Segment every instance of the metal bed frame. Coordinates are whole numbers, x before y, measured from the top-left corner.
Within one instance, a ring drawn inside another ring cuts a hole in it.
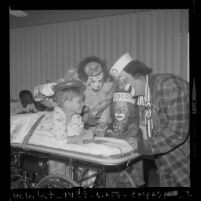
[[[11,144],[11,168],[13,173],[11,175],[11,188],[60,188],[83,187],[104,188],[113,187],[107,185],[106,178],[108,173],[112,171],[122,172],[129,182],[131,187],[136,187],[136,186],[132,178],[127,171],[127,168],[134,163],[140,158],[139,154],[132,151],[124,154],[108,156],[106,157],[72,151],[69,151],[42,146],[28,144],[25,146],[15,143],[17,144]],[[53,160],[64,163],[67,171],[65,175],[57,174],[48,174],[48,160]],[[24,161],[23,156],[34,157],[38,158],[38,168],[36,171],[24,168],[23,165]],[[93,185],[88,182],[91,178],[95,178],[95,182],[93,182]],[[89,175],[86,173],[90,170],[95,170],[93,174]],[[37,180],[35,176],[40,174],[41,178]]]

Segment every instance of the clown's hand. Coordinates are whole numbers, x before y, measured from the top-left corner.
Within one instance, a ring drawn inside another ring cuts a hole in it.
[[[132,145],[131,146],[134,150],[135,151],[137,152],[138,148],[137,142],[137,138],[135,137],[129,137],[125,139],[127,140],[126,141],[130,144],[128,145]]]
[[[34,98],[36,101],[40,101],[39,98],[40,100],[42,96],[50,97],[54,95],[54,92],[53,87],[58,83],[47,83],[49,84],[40,85],[36,87],[35,87],[33,92]]]
[[[92,116],[92,115],[90,111],[86,109],[86,110],[83,111],[82,115],[83,121],[86,127],[97,126],[99,123],[99,121],[100,117],[98,116],[94,116],[96,117]]]
[[[114,131],[110,129],[108,129],[106,133],[106,137],[112,137],[114,133]]]
[[[92,108],[91,109],[90,111],[92,116],[94,117],[98,117],[101,116],[102,112],[108,108],[112,102],[112,101],[113,100],[110,99],[102,101],[97,104]]]
[[[100,137],[104,137],[106,133],[106,129],[99,127],[94,127],[90,129],[93,131],[93,132],[95,136]]]
[[[54,83],[49,83],[42,86],[41,89],[41,93],[46,96],[49,97],[54,95],[54,92],[53,87],[58,83],[52,82]]]

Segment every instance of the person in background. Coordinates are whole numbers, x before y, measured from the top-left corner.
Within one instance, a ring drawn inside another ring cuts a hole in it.
[[[144,108],[143,113],[141,116],[141,123],[140,127],[146,132],[146,137],[141,138],[137,138],[135,145],[139,154],[146,155],[155,155],[155,162],[158,170],[160,181],[160,187],[190,187],[190,154],[189,131],[189,83],[177,75],[171,74],[152,74],[152,69],[147,66],[142,62],[137,60],[133,60],[127,52],[116,61],[110,70],[110,75],[117,79],[121,79],[131,87],[133,92],[133,96],[139,98],[139,104]]]
[[[21,92],[20,90],[19,96],[20,100],[18,101],[11,101],[10,110],[10,114],[12,115],[26,113],[31,113],[36,112],[38,111],[36,107],[35,106],[33,97],[32,93],[28,90],[22,90]]]

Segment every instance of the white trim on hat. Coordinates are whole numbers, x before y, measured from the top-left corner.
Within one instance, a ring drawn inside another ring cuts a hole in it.
[[[129,53],[126,53],[120,57],[114,64],[110,70],[109,74],[113,77],[117,78],[118,76],[124,68],[129,62],[133,60]]]
[[[113,94],[113,102],[122,101],[127,102],[131,102],[129,103],[135,104],[135,100],[132,98],[131,94],[123,92],[117,92]]]

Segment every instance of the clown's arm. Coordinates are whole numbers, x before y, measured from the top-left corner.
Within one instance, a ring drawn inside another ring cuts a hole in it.
[[[35,101],[38,102],[39,102],[44,105],[50,108],[54,106],[54,102],[53,102],[52,98],[54,95],[53,87],[58,83],[56,82],[50,82],[52,83],[43,84],[36,86],[33,91],[33,96]]]
[[[109,123],[110,117],[110,107],[112,100],[112,95],[114,90],[114,86],[113,83],[109,82],[108,83],[104,83],[104,85],[102,91],[102,97],[104,97],[104,100],[100,100],[97,104],[92,107],[93,108],[86,107],[83,113],[83,120],[85,124],[92,126],[97,126],[101,125],[102,128],[104,124],[105,126]]]
[[[160,106],[167,111],[167,115],[168,119],[163,125],[159,125],[160,129],[160,133],[158,130],[154,129],[154,131],[153,136],[147,139],[148,140],[139,139],[138,142],[138,152],[142,154],[152,154],[165,153],[172,150],[176,147],[177,147],[183,143],[185,144],[179,147],[185,152],[188,152],[188,147],[186,143],[184,143],[186,141],[189,131],[189,103],[186,97],[186,94],[181,90],[177,88],[173,89],[169,89],[168,93],[164,93],[164,97],[161,99],[164,101],[160,101]]]

